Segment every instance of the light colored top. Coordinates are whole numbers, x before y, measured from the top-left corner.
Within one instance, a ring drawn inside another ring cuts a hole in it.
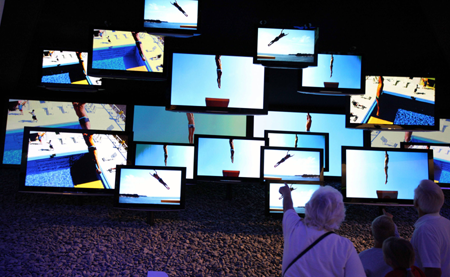
[[[382,248],[370,248],[359,253],[359,257],[362,263],[367,277],[383,277],[393,269],[384,261],[383,255]]]

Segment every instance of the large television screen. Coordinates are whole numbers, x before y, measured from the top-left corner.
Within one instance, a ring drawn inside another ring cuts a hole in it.
[[[300,84],[298,91],[305,93],[311,93],[330,94],[343,95],[364,94],[365,92],[364,87],[365,83],[364,79],[361,55],[327,54],[318,54],[318,59],[317,66],[313,66],[305,68],[301,71]]]
[[[164,69],[164,37],[154,35],[141,31],[129,31],[102,29],[93,29],[92,33],[91,50],[88,65],[88,71],[90,75],[108,78],[120,78],[150,80],[161,80],[165,78]]]
[[[40,100],[16,99],[8,99],[7,106],[8,111],[6,123],[5,140],[3,155],[3,164],[14,165],[19,165],[21,162],[22,151],[23,131],[24,127],[30,127],[34,126],[39,127],[101,130],[122,131],[126,131],[126,119],[127,109],[126,105],[117,103],[96,103]]]
[[[114,200],[114,206],[120,208],[151,210],[163,210],[184,209],[185,205],[185,179],[186,175],[185,168],[179,167],[136,166],[121,166],[117,166],[116,186]]]
[[[195,134],[210,135],[246,136],[247,132],[247,118],[243,115],[224,115],[214,114],[192,113],[167,111],[164,107],[156,106],[140,106],[138,105],[134,107],[134,116],[133,125],[134,137],[136,141],[145,142],[182,143],[194,143],[193,139]]]
[[[263,138],[249,138],[235,137],[217,136],[195,135],[195,142],[194,171],[194,178],[200,180],[215,180],[219,181],[223,180],[250,181],[260,181],[261,173],[261,147],[266,145],[266,140]]]
[[[314,113],[282,111],[269,111],[268,115],[253,116],[253,137],[264,137],[264,131],[267,130],[302,132],[308,131],[313,132],[323,132],[329,134],[329,168],[328,172],[324,172],[324,177],[341,177],[341,146],[345,145],[352,146],[364,146],[364,136],[362,130],[350,129],[345,128],[345,114],[336,114]]]
[[[414,190],[422,179],[428,179],[433,180],[433,152],[430,150],[406,149],[382,148],[346,147],[342,146],[342,168],[343,166],[342,182],[344,201],[352,203],[370,203],[413,204]]]
[[[305,215],[305,205],[310,199],[312,195],[320,186],[319,184],[307,184],[285,183],[291,188],[291,195],[294,209],[298,214]],[[266,215],[270,215],[274,216],[278,215],[281,217],[283,213],[283,198],[279,191],[280,187],[284,186],[286,184],[282,183],[272,182],[266,181]]]
[[[180,53],[173,53],[170,86],[170,104],[167,108],[170,110],[181,111],[210,113],[246,114],[266,114],[264,92],[264,82],[265,70],[262,65],[253,64],[253,57],[224,55],[218,54],[214,55],[206,54]]]
[[[87,192],[91,193],[103,193],[112,194],[115,186],[116,169],[117,165],[127,165],[129,145],[133,135],[123,132],[65,129],[27,127],[24,130],[23,152],[21,168],[22,181],[20,185],[20,191],[70,193]]]
[[[135,165],[140,166],[161,166],[184,167],[186,168],[186,178],[192,180],[194,173],[194,145],[192,144],[159,143],[146,142],[135,142],[136,153],[135,158]]]
[[[427,77],[378,76],[366,76],[365,85],[365,95],[351,96],[348,104],[347,121],[347,128],[378,129],[403,130],[439,130],[439,122],[436,117],[435,110],[435,78]]]

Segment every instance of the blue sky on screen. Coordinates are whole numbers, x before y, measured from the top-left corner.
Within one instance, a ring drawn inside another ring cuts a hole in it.
[[[267,45],[279,35],[283,29],[265,28],[258,28],[258,36],[257,53],[270,54],[298,54],[296,53],[312,54],[314,53],[315,37],[315,31],[311,30],[306,30],[284,29],[283,33],[288,35],[281,38],[270,46]]]
[[[319,175],[321,170],[320,165],[320,152],[312,151],[295,151],[293,150],[289,151],[289,154],[294,156],[287,159],[287,160],[276,167],[274,167],[276,163],[280,161],[288,152],[287,150],[264,149],[264,175],[297,175],[308,174]]]
[[[175,2],[175,0],[145,0],[144,13],[144,19],[151,19],[156,20],[167,21],[170,23],[182,23],[197,24],[198,12],[198,1],[187,0],[178,0],[177,2],[189,16],[187,17],[182,13],[174,6],[171,3]]]
[[[164,170],[158,169],[157,173],[171,189],[168,190],[155,178],[151,174],[156,172],[153,170],[143,169],[125,168],[121,170],[120,187],[119,194],[134,194],[158,197],[179,197],[181,189],[181,177],[182,179],[181,171],[169,170]]]

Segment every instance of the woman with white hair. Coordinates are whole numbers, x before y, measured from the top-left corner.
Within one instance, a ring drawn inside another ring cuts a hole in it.
[[[338,230],[342,221],[345,219],[345,209],[342,194],[335,189],[329,186],[321,187],[315,191],[308,202],[305,207],[305,219],[300,218],[294,209],[290,188],[285,184],[279,191],[283,197],[283,208],[284,212],[283,223],[284,248],[282,270],[283,276],[366,276],[361,261],[351,241],[332,232]]]

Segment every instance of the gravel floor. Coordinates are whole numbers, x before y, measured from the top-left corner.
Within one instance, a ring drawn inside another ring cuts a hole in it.
[[[188,186],[186,209],[179,212],[155,212],[155,225],[149,226],[146,212],[114,209],[112,205],[112,197],[62,196],[57,195],[15,194],[19,179],[19,169],[0,168],[0,276],[146,276],[148,271],[164,271],[170,276],[280,276],[283,247],[281,219],[266,218],[264,212],[264,188],[259,184],[243,184],[233,186],[231,200],[226,200],[226,185],[204,183]],[[346,221],[342,225],[339,234],[350,239],[359,252],[371,247],[370,223],[379,214],[379,208],[374,206],[348,205]],[[412,207],[392,207],[387,210],[393,214],[401,236],[410,240],[417,215]],[[450,219],[449,191],[445,191],[447,200],[441,214]],[[329,184],[338,187],[338,182]]]

